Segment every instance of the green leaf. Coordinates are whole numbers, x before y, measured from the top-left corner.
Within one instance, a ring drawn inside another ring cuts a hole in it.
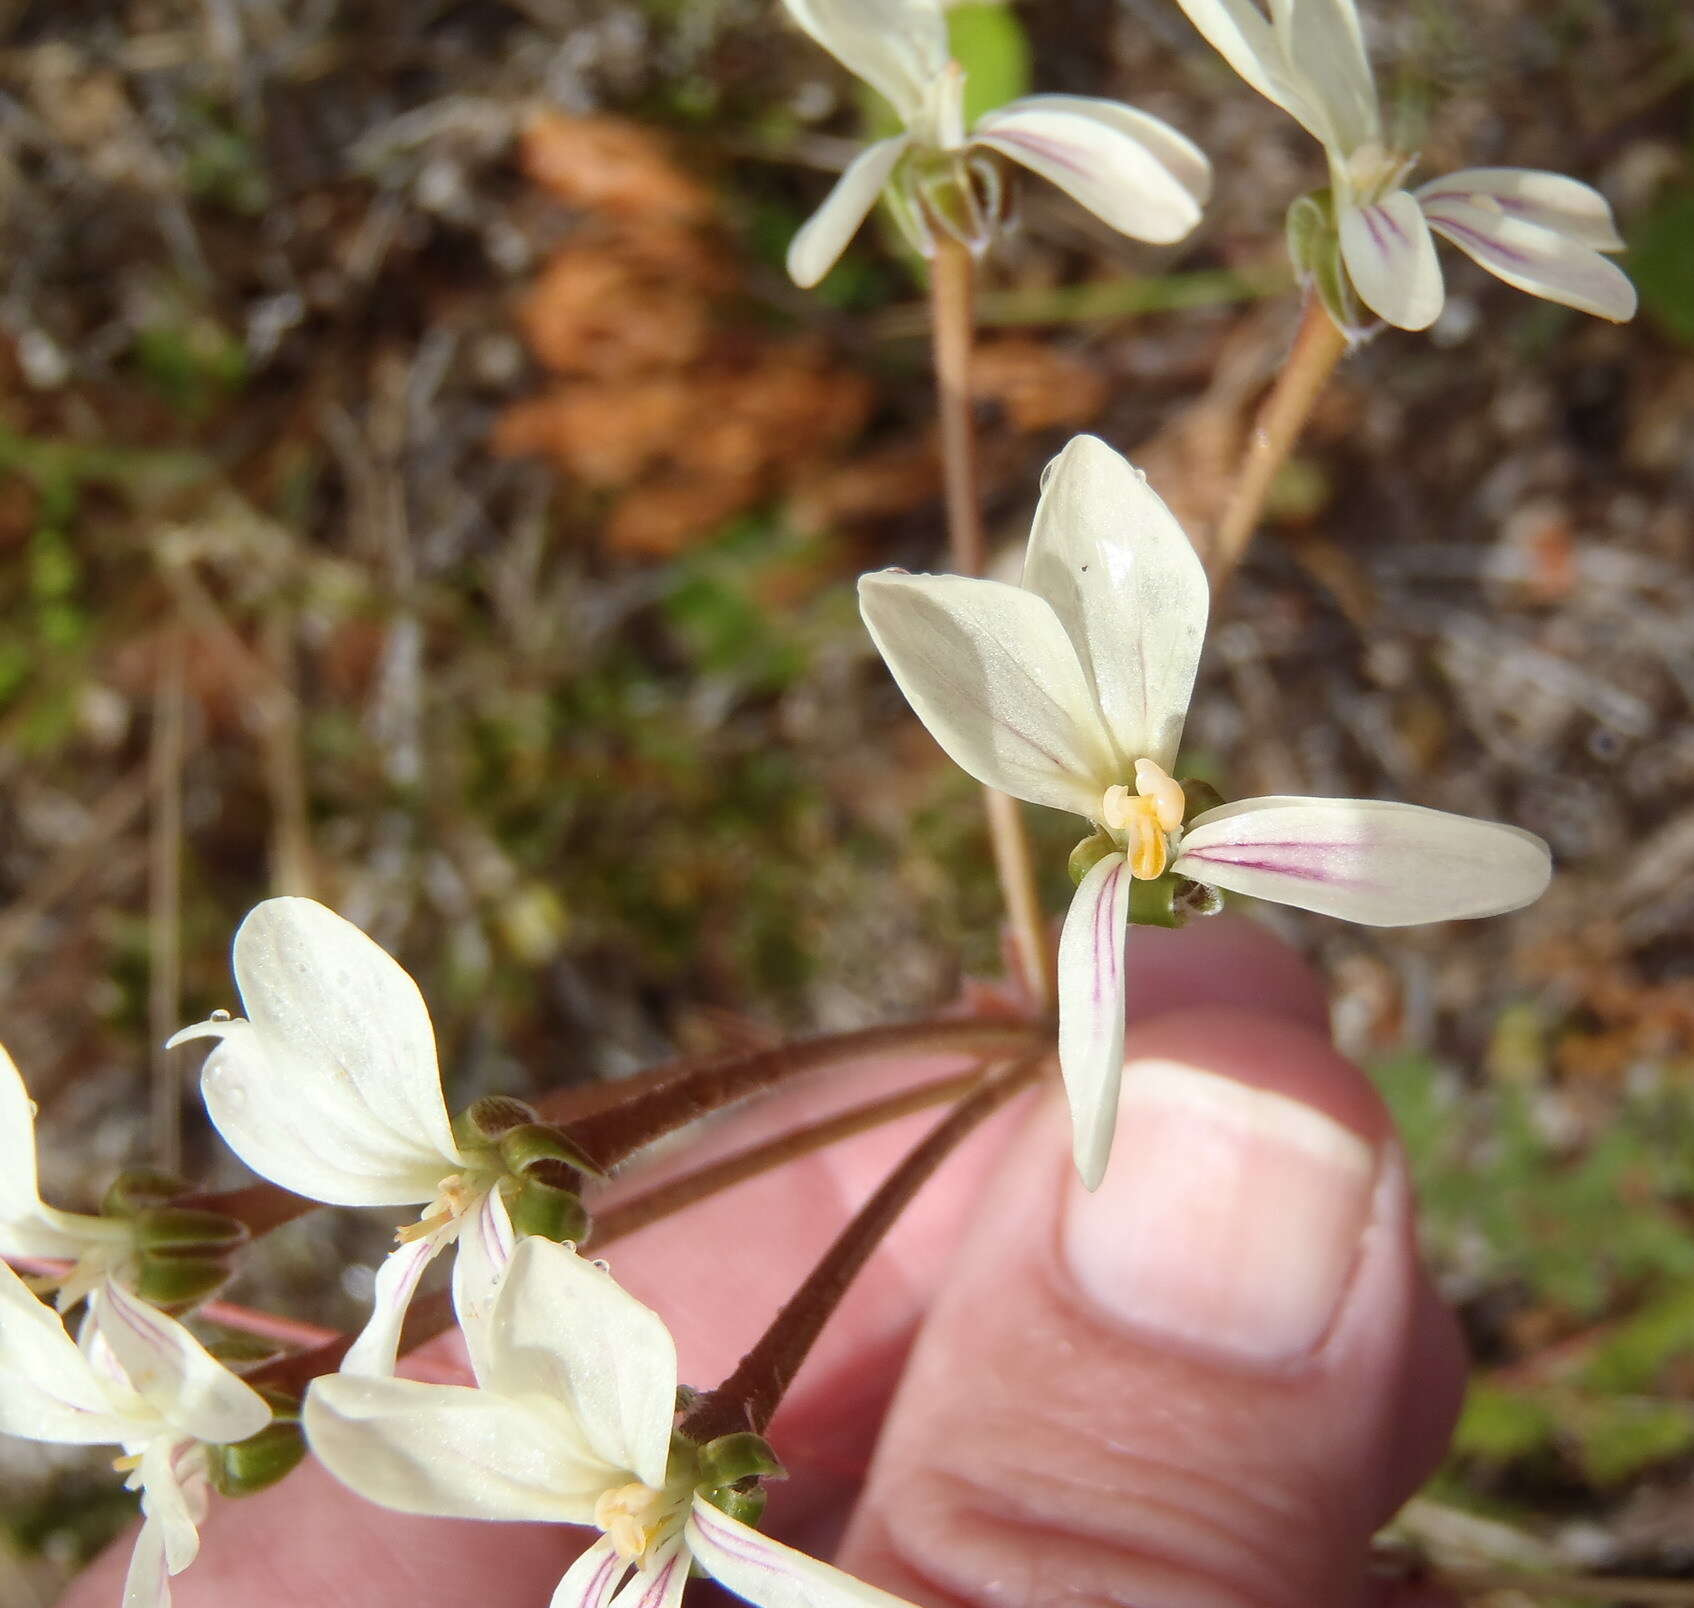
[[[1694,1411],[1687,1403],[1636,1398],[1614,1398],[1584,1403],[1573,1424],[1579,1443],[1581,1460],[1588,1479],[1597,1486],[1614,1485],[1651,1466],[1681,1455],[1694,1445]]]
[[[1482,1383],[1472,1384],[1453,1441],[1454,1452],[1502,1463],[1539,1451],[1550,1443],[1558,1428],[1554,1415],[1545,1403],[1531,1396],[1518,1394]]]
[[[1694,189],[1678,188],[1666,192],[1636,228],[1627,266],[1638,287],[1643,304],[1666,330],[1683,342],[1694,343],[1694,275],[1688,266],[1694,262]]]
[[[1021,23],[1009,4],[972,3],[955,6],[948,14],[950,48],[953,56],[965,70],[964,115],[967,129],[983,114],[1029,93],[1031,78],[1031,50]]]

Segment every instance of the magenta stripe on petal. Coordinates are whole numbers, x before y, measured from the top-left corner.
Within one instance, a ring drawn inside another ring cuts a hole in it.
[[[1191,851],[1183,857],[1191,861],[1224,864],[1296,877],[1333,886],[1367,888],[1376,885],[1371,879],[1345,874],[1342,856],[1356,856],[1361,846],[1353,843],[1317,843],[1303,842],[1258,842],[1240,845],[1221,845]],[[1273,858],[1264,857],[1274,852]]]

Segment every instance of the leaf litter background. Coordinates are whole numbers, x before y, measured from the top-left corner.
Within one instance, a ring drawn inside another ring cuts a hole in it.
[[[0,1031],[40,1103],[49,1198],[90,1205],[113,1168],[184,1147],[192,1171],[217,1161],[180,1065],[151,1046],[231,996],[226,942],[242,911],[271,891],[313,892],[371,929],[418,977],[434,1009],[452,1101],[622,1073],[658,1057],[929,1010],[996,965],[994,888],[972,794],[907,715],[858,626],[850,581],[868,566],[935,564],[941,538],[920,276],[888,235],[866,234],[815,297],[782,276],[784,245],[876,112],[770,5],[749,0],[206,0],[10,1],[0,23]],[[1383,935],[1266,910],[1332,977],[1340,1041],[1375,1068],[1404,1121],[1425,1194],[1429,1245],[1476,1346],[1480,1374],[1451,1465],[1397,1530],[1407,1557],[1476,1570],[1475,1601],[1527,1601],[1484,1574],[1532,1567],[1694,1579],[1694,20],[1681,4],[1434,0],[1372,13],[1372,47],[1402,112],[1434,107],[1425,170],[1494,163],[1566,170],[1601,185],[1617,207],[1646,307],[1621,330],[1521,297],[1448,254],[1451,305],[1430,339],[1387,333],[1350,362],[1325,401],[1211,637],[1189,747],[1227,791],[1382,795],[1524,823],[1554,843],[1561,874],[1546,901],[1512,919]],[[987,276],[977,390],[990,523],[1009,553],[1025,533],[1040,464],[1080,427],[1129,451],[1196,532],[1212,517],[1296,314],[1281,262],[1281,207],[1321,178],[1315,146],[1234,79],[1163,0],[1046,0],[958,15],[957,42],[985,99],[1040,88],[1125,97],[1190,131],[1214,158],[1219,194],[1198,236],[1171,251],[1134,247],[1035,185]],[[0,1608],[39,1603],[125,1510],[87,1461],[8,1442],[0,1475]],[[339,1325],[356,1319],[381,1229],[323,1221],[284,1235],[252,1296]],[[1071,825],[1040,818],[1055,910]],[[342,1293],[314,1291],[325,1255],[355,1259]]]

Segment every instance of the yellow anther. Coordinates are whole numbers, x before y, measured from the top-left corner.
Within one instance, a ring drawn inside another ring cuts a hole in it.
[[[1166,833],[1172,832],[1181,826],[1186,807],[1186,799],[1181,785],[1151,759],[1137,759],[1135,767],[1136,790],[1139,795],[1152,801],[1159,826]]]
[[[115,1472],[126,1474],[132,1473],[141,1467],[143,1460],[142,1454],[137,1453],[118,1457],[112,1462],[112,1467]]]
[[[594,1509],[594,1522],[610,1539],[619,1556],[627,1562],[636,1562],[644,1554],[663,1518],[663,1494],[639,1482],[633,1482],[601,1494]]]
[[[1168,856],[1166,837],[1158,822],[1151,799],[1137,799],[1143,807],[1126,833],[1126,852],[1130,869],[1135,879],[1154,880],[1164,872]]]

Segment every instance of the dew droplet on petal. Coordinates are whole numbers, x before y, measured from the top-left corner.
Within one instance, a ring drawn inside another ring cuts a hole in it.
[[[231,1021],[233,1019],[230,1011],[223,1009],[215,1009],[210,1014],[210,1021],[219,1023]]]
[[[611,1272],[611,1266],[608,1260],[601,1258],[594,1260],[593,1265],[600,1271],[609,1275]]]

